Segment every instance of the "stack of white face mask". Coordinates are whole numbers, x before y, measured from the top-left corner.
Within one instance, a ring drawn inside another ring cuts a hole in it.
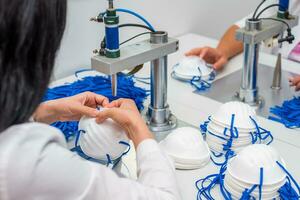
[[[223,104],[217,112],[211,116],[208,126],[207,124],[206,140],[210,148],[214,152],[219,153],[223,153],[229,150],[236,152],[240,151],[244,147],[256,142],[254,133],[258,132],[258,128],[256,122],[256,113],[254,109],[248,105],[237,101],[227,103]]]
[[[109,119],[106,120],[100,124],[97,124],[95,118],[91,118],[83,117],[79,123],[79,130],[82,132],[80,136],[79,143],[80,147],[84,154],[104,164],[114,164],[123,154],[128,148],[129,140],[124,130],[117,124],[113,120]]]
[[[177,79],[183,81],[189,81],[193,79],[194,77],[198,77],[206,81],[210,80],[214,72],[213,68],[208,65],[200,58],[196,56],[191,56],[189,57],[184,57],[182,61],[175,65],[173,69],[172,76]]]
[[[279,196],[278,190],[287,182],[286,178],[287,174],[283,171],[277,163],[278,162],[285,167],[285,164],[283,160],[279,155],[276,150],[269,146],[261,144],[252,145],[244,149],[240,152],[235,157],[231,159],[227,165],[227,170],[225,174],[224,185],[227,191],[231,194],[233,199],[240,199],[246,189],[248,190],[250,195],[258,200],[260,195],[262,199],[277,199]]]
[[[172,158],[174,162],[177,169],[197,169],[202,167],[208,163],[210,159],[209,149],[202,136],[200,132],[196,129],[189,127],[184,127],[176,129],[171,133],[163,140],[160,143],[161,148]]]

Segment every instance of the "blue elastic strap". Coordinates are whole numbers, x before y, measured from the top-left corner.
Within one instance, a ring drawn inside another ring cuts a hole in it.
[[[200,130],[203,135],[205,135],[207,131],[208,124],[210,123],[210,118],[212,117],[209,116],[207,121],[206,121],[202,124],[200,126]]]
[[[289,177],[287,177],[287,182],[279,189],[278,193],[280,194],[280,198],[283,200],[299,200],[300,197],[299,197],[297,193],[293,188]]]
[[[119,8],[115,10],[118,12],[122,12],[130,14],[142,20],[148,27],[154,31],[155,31],[154,27],[142,16],[139,14],[133,11],[127,9]]]
[[[270,113],[274,115],[275,116],[269,116],[269,119],[283,124],[288,128],[292,128],[291,129],[300,127],[300,97],[294,97],[293,99],[282,102],[284,103],[280,106],[277,106],[270,108]]]
[[[230,136],[231,140],[233,138],[238,138],[239,136],[237,128],[234,126],[235,118],[235,114],[232,114],[231,118],[230,133],[231,134]]]
[[[263,168],[260,168],[260,178],[259,185],[254,185],[249,189],[245,189],[245,190],[242,194],[242,198],[241,196],[240,200],[248,200],[252,198],[255,199],[255,198],[251,196],[251,194],[258,186],[259,190],[259,200],[263,199],[262,198],[262,190],[264,177]]]
[[[202,78],[198,76],[194,76],[190,81],[190,84],[195,87],[198,91],[206,91],[211,87],[211,83],[208,82],[204,80],[202,80]]]
[[[218,183],[221,187],[221,191],[225,199],[226,200],[231,200],[231,196],[228,192],[224,187],[224,185],[223,181],[225,176],[225,172],[227,168],[227,164],[225,164],[221,166],[218,174],[213,174],[206,177],[202,179],[197,180],[195,183],[195,185],[198,191],[197,194],[197,200],[202,200],[203,198],[201,197],[204,197],[205,200],[214,200],[214,198],[212,196],[211,191]]]
[[[217,154],[217,155],[219,155],[214,157],[219,158],[223,156],[224,156],[224,161],[222,162],[218,162],[211,156],[210,158],[215,165],[218,166],[223,166],[227,164],[229,159],[230,159],[236,155],[235,152],[229,149],[225,152],[227,153],[222,154],[218,154],[212,151],[210,152],[213,152],[213,156]]]
[[[118,165],[118,164],[123,156],[125,156],[129,152],[131,148],[130,144],[124,141],[120,141],[119,144],[124,145],[128,147],[126,151],[122,153],[122,155],[118,158],[114,160],[112,160],[109,154],[106,154],[106,156],[107,160],[105,161],[96,159],[89,156],[84,153],[81,148],[78,144],[81,134],[82,133],[87,133],[83,130],[79,130],[77,133],[75,141],[75,147],[70,150],[74,152],[75,152],[80,156],[85,159],[90,161],[103,164],[105,162],[107,167],[111,165],[112,165],[112,169],[113,168]]]
[[[261,142],[267,140],[269,137],[270,139],[266,144],[268,145],[272,143],[274,138],[273,137],[270,131],[268,131],[265,129],[259,126],[257,122],[250,116],[249,117],[255,126],[256,128],[256,132],[254,133],[259,140],[259,142]],[[254,141],[257,142],[257,139]]]
[[[263,172],[263,168],[260,168],[260,178],[259,193],[259,200],[263,199],[262,198],[262,193],[263,181],[264,177]]]
[[[300,187],[296,180],[294,178],[287,170],[288,169],[284,169],[286,168],[278,161],[275,162],[279,165],[279,166],[287,175],[291,180],[296,187],[298,191],[298,197],[300,197],[299,194],[300,196]]]

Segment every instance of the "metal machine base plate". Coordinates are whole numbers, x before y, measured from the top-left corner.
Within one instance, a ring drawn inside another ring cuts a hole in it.
[[[182,121],[178,119],[174,116],[173,117],[175,121],[176,121],[174,125],[175,126],[170,127],[170,129],[166,131],[162,131],[156,130],[151,129],[151,127],[149,127],[154,136],[156,141],[159,142],[166,138],[167,136],[168,135],[174,130],[181,127],[192,127],[198,129],[198,128],[186,122]],[[142,112],[143,117],[146,122],[148,121],[148,118],[146,112]]]
[[[282,78],[281,89],[277,90],[271,88],[273,78],[274,68],[264,65],[259,65],[258,70],[258,80],[259,94],[261,97],[263,102],[257,109],[257,114],[264,117],[268,117],[270,115],[269,111],[270,107],[277,105],[281,105],[284,101],[291,98],[296,95],[295,89],[290,87],[288,79],[296,74],[294,74],[286,71],[282,71]],[[236,95],[240,88],[242,73],[241,69],[238,71],[233,73],[221,79],[215,81],[209,91],[204,92],[200,92],[196,91],[194,92],[198,94],[216,100],[220,102],[225,103],[229,101],[236,100]]]

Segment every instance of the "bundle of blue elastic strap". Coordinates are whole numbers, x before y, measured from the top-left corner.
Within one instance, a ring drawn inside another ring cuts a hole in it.
[[[283,124],[288,128],[299,128],[300,126],[300,97],[294,97],[293,99],[285,101],[284,102],[281,106],[276,106],[270,109],[270,112],[275,116],[270,116],[269,119],[276,121]]]
[[[135,86],[134,76],[127,76],[120,74],[118,76],[118,83],[117,96],[113,96],[111,90],[111,81],[109,77],[105,76],[90,76],[79,79],[72,83],[67,83],[61,86],[56,87],[48,89],[48,90],[44,98],[44,101],[52,100],[61,98],[68,97],[88,91],[96,93],[102,95],[106,97],[111,101],[120,98],[128,98],[134,100],[139,110],[141,110],[144,108],[143,103],[147,97],[150,91]],[[67,141],[75,137],[78,130],[78,122],[55,122],[52,126],[59,128],[64,134]]]

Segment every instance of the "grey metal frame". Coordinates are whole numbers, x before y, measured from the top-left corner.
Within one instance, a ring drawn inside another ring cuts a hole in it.
[[[176,127],[177,123],[176,117],[172,115],[167,102],[167,86],[168,74],[167,70],[168,60],[168,55],[177,51],[179,47],[179,41],[176,39],[168,37],[167,32],[155,32],[151,34],[150,39],[146,40],[121,48],[121,57],[113,59],[98,55],[94,56],[91,60],[92,68],[104,74],[111,75],[112,79],[112,91],[117,92],[117,83],[116,81],[117,73],[130,69],[150,61],[151,63],[151,101],[147,113],[147,123],[150,129],[154,132],[163,132],[171,130]]]

